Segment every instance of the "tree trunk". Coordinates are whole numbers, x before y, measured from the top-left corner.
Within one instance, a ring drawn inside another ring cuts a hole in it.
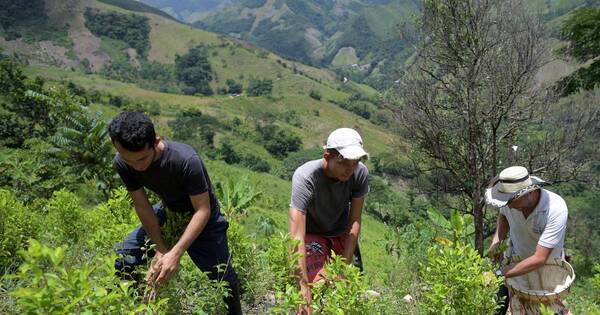
[[[483,256],[484,240],[483,225],[484,227],[483,220],[483,206],[480,200],[481,196],[479,191],[475,191],[472,198],[473,213],[474,217],[475,235],[475,247],[479,253],[479,254]]]

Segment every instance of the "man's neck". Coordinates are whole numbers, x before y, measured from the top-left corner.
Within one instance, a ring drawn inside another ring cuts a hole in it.
[[[154,161],[155,161],[161,158],[165,150],[165,144],[163,140],[160,140],[158,144],[154,147],[155,152],[155,156],[153,160]]]
[[[539,202],[541,198],[541,191],[539,188],[537,191],[531,192],[536,195],[534,195],[534,199],[532,199],[536,202],[532,202],[532,204],[527,208],[523,210],[523,214],[526,219],[535,209],[539,203]]]

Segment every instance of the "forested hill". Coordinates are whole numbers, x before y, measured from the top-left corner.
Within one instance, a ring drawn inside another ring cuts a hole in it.
[[[567,301],[573,314],[600,314],[600,237],[599,222],[600,151],[599,64],[598,35],[600,10],[588,5],[595,1],[529,1],[524,8],[521,1],[430,0],[422,3],[397,1],[227,1],[151,2],[166,11],[200,9],[214,12],[205,20],[245,16],[263,30],[220,35],[186,24],[156,8],[131,0],[35,0],[0,2],[0,314],[122,314],[127,313],[224,314],[223,282],[210,282],[185,255],[176,276],[151,299],[144,281],[119,281],[113,266],[115,244],[139,223],[129,197],[113,167],[114,149],[107,133],[107,124],[120,111],[143,111],[153,120],[161,138],[191,144],[203,158],[223,211],[229,222],[228,241],[243,290],[243,307],[245,314],[292,314],[304,303],[293,276],[298,256],[289,254],[287,215],[293,170],[306,161],[320,158],[327,135],[338,126],[358,129],[369,154],[369,193],[363,210],[360,241],[364,273],[336,258],[328,265],[326,282],[313,288],[313,314],[493,314],[500,280],[486,276],[497,268],[483,253],[491,241],[498,211],[482,205],[484,184],[507,165],[521,164],[555,184],[548,188],[564,197],[570,210],[566,241],[577,276]],[[348,68],[318,68],[314,60],[283,56],[250,42],[255,36],[279,38],[283,48],[289,34],[299,52],[307,52],[304,40],[309,27],[321,33],[319,40],[330,58],[381,67],[376,45],[397,45],[388,31],[396,19],[411,11],[423,20],[418,37],[428,41],[411,43],[422,52],[411,56],[411,67],[400,67],[408,56],[402,53],[386,69],[401,75],[390,89],[379,91],[357,81],[356,71]],[[371,38],[375,29],[385,36],[336,48],[336,42],[353,34]],[[162,229],[171,245],[181,233],[172,224]],[[478,20],[464,9],[477,6]],[[139,268],[134,276],[143,279],[146,268]],[[278,20],[265,5],[286,17]],[[450,10],[469,20],[450,18]],[[359,54],[359,44],[374,43]],[[357,20],[370,28],[353,29]],[[287,22],[303,31],[292,33]],[[176,221],[189,219],[170,213]],[[457,52],[459,57],[439,61]],[[582,10],[569,11],[581,3]]]
[[[146,3],[173,13],[178,16],[186,15],[185,20],[202,28],[244,39],[282,55],[300,61],[333,69],[342,75],[370,85],[378,89],[383,89],[392,85],[399,77],[397,70],[411,55],[417,40],[415,26],[421,1],[406,0],[348,1],[319,1],[254,0],[250,1],[222,1],[218,7],[200,8],[195,1],[143,1]],[[546,21],[551,21],[582,5],[592,5],[594,1],[582,0],[527,1],[527,5],[533,10],[540,12]]]

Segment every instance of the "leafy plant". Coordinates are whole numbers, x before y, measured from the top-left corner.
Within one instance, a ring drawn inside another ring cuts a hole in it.
[[[492,314],[497,306],[496,295],[502,280],[491,275],[493,268],[490,262],[481,258],[473,246],[459,241],[448,245],[443,244],[429,247],[427,261],[421,266],[420,275],[424,286],[419,302],[420,310],[425,314]]]
[[[240,180],[234,180],[230,178],[226,182],[220,181],[215,184],[215,191],[221,204],[221,209],[228,218],[234,218],[246,215],[248,209],[257,199],[262,193],[261,191],[257,191],[248,183],[248,179],[244,178]]]
[[[31,238],[27,251],[20,251],[24,261],[15,275],[9,276],[21,280],[25,285],[10,293],[16,300],[22,312],[28,314],[62,314],[73,313],[80,314],[109,313],[138,314],[142,312],[155,313],[167,300],[160,300],[148,305],[139,304],[132,282],[121,281],[114,276],[113,257],[108,257],[98,260],[92,260],[75,267],[65,267],[64,257],[66,248],[62,247],[52,249]]]
[[[368,293],[369,285],[366,279],[362,274],[359,269],[346,263],[342,256],[339,256],[333,253],[331,258],[325,266],[325,270],[323,282],[316,282],[312,289],[313,297],[313,303],[311,306],[315,314],[368,314],[372,312],[376,298]]]

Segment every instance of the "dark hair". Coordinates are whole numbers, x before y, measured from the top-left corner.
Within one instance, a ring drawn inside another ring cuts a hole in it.
[[[112,142],[118,142],[124,149],[135,152],[143,150],[147,144],[150,148],[154,147],[156,136],[154,126],[149,117],[139,112],[122,112],[112,120],[109,126],[109,132]]]
[[[341,154],[339,152],[337,149],[333,148],[328,148],[330,149],[326,149],[326,152],[330,154],[331,156],[335,157]]]

